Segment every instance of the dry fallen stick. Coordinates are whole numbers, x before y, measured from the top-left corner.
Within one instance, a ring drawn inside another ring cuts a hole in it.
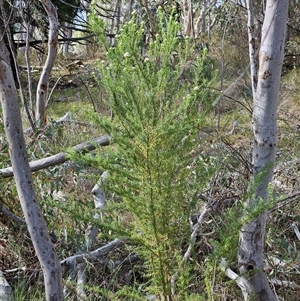
[[[5,278],[2,271],[0,269],[0,300],[5,301],[7,301],[12,300],[12,290],[9,284]]]
[[[201,229],[204,219],[208,213],[211,209],[209,205],[206,204],[202,212],[198,218],[197,219],[197,224],[196,224],[190,237],[190,243],[187,250],[184,255],[183,258],[183,263],[187,262],[189,259],[194,245],[196,241],[196,237],[198,233]],[[173,274],[170,281],[171,283],[171,291],[174,296],[175,294],[176,281],[178,280],[178,271],[176,271],[174,275]],[[209,201],[205,199],[207,198],[204,199],[207,201]]]
[[[32,161],[29,164],[32,172],[36,171],[56,165],[61,164],[68,160],[68,153],[64,152],[63,152],[44,158],[38,160]],[[98,145],[102,146],[106,146],[110,144],[108,135],[104,135],[95,139],[90,142],[85,142],[77,145],[71,148],[71,150],[76,152],[77,153],[85,153],[92,150],[96,149]],[[6,168],[0,169],[0,176],[4,178],[12,177],[13,175],[13,171],[12,167],[8,167]]]
[[[300,286],[293,282],[284,280],[276,279],[271,279],[270,282],[275,285],[285,287],[289,287],[293,289],[298,289]]]
[[[119,239],[114,239],[114,240],[99,248],[93,251],[75,255],[69,257],[61,261],[61,264],[63,268],[63,276],[69,269],[69,274],[68,281],[74,281],[77,274],[77,282],[76,293],[80,295],[85,300],[86,298],[84,288],[81,286],[84,285],[86,280],[85,271],[85,264],[87,261],[92,262],[98,261],[96,262],[102,263],[103,257],[116,248],[122,244],[123,244],[123,240]],[[70,291],[68,285],[64,288],[64,294],[65,296],[69,295]]]
[[[299,241],[300,241],[300,232],[298,228],[296,223],[294,221],[291,225],[291,226],[294,231],[294,232],[296,235]]]
[[[282,199],[278,200],[278,201],[269,211],[269,213],[276,211],[282,207],[287,205],[295,201],[297,201],[300,195],[300,191],[297,191],[288,195]]]
[[[249,288],[249,284],[246,279],[242,276],[240,276],[228,267],[227,263],[225,258],[222,258],[220,263],[220,267],[223,272],[231,279],[235,281],[236,283],[240,288],[244,297],[244,300],[248,300],[249,298],[248,291],[252,289]]]
[[[71,263],[75,261],[77,264],[86,261],[98,261],[102,256],[106,255],[111,251],[117,247],[123,244],[124,241],[120,239],[114,239],[114,240],[99,248],[93,251],[86,253],[74,255],[63,260],[61,262],[62,265]]]

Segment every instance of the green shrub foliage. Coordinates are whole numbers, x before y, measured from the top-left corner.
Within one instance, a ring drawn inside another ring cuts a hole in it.
[[[147,285],[147,293],[155,294],[161,300],[185,300],[188,295],[186,290],[190,284],[191,276],[189,263],[182,262],[182,258],[188,244],[191,231],[190,218],[198,203],[197,195],[204,189],[212,171],[209,164],[197,153],[201,142],[198,138],[199,128],[203,126],[204,116],[210,108],[210,96],[208,88],[211,84],[210,71],[210,64],[205,50],[196,50],[190,40],[182,38],[178,35],[180,31],[179,24],[171,18],[166,20],[163,13],[159,13],[156,21],[156,38],[146,45],[145,41],[144,24],[137,24],[135,17],[123,27],[117,37],[115,47],[106,47],[106,59],[98,63],[101,77],[99,84],[105,88],[108,103],[112,111],[112,118],[97,117],[98,122],[110,135],[113,143],[110,154],[100,160],[100,166],[110,172],[108,189],[120,198],[124,211],[130,216],[126,227],[132,241],[138,246],[137,251],[145,261]],[[98,33],[102,46],[106,46],[105,38],[101,37],[101,24],[92,16],[94,29]],[[173,286],[171,280],[176,278],[176,282]]]

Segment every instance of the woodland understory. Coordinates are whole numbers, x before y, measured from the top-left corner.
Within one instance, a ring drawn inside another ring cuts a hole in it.
[[[41,127],[33,127],[23,102],[38,88],[41,70],[47,53],[46,48],[31,51],[31,84],[28,83],[28,62],[23,52],[19,52],[17,58],[22,89],[18,87],[26,148],[36,193],[53,244],[61,264],[65,300],[216,300],[244,300],[238,278],[240,264],[237,258],[240,231],[245,223],[265,213],[267,217],[263,252],[265,273],[271,288],[278,300],[293,301],[300,300],[300,156],[300,119],[299,115],[300,75],[298,31],[291,31],[283,65],[277,114],[278,138],[273,177],[268,186],[268,202],[258,201],[254,207],[248,208],[245,204],[250,199],[269,167],[253,177],[252,87],[247,44],[247,28],[237,28],[238,20],[220,19],[209,37],[205,34],[189,39],[176,36],[181,24],[173,19],[165,20],[164,12],[158,12],[152,20],[145,1],[142,7],[149,23],[140,22],[141,15],[132,13],[130,21],[122,25],[112,46],[110,33],[105,37],[102,22],[93,15],[89,29],[99,38],[91,37],[82,44],[70,44],[73,54],[58,53],[49,81],[46,111]],[[14,300],[45,300],[43,273],[26,224],[15,185],[3,119],[0,128],[0,287],[6,280],[11,288]],[[143,40],[144,27],[151,28],[151,20],[165,26],[150,43]],[[229,4],[224,12],[234,14]],[[242,19],[244,14],[234,13]]]
[[[211,283],[211,292],[216,300],[240,300],[234,296],[240,294],[234,284],[218,271],[218,267],[211,264],[208,270],[204,260],[214,253],[213,241],[221,235],[230,235],[231,227],[226,232],[226,223],[230,223],[227,210],[236,206],[241,200],[249,179],[251,154],[251,114],[244,108],[251,101],[247,98],[247,86],[243,81],[230,97],[221,99],[221,125],[219,131],[214,124],[218,121],[215,114],[210,115],[210,125],[199,132],[205,146],[201,151],[207,159],[220,157],[222,161],[220,169],[209,190],[205,191],[200,202],[204,202],[207,197],[213,200],[212,207],[198,236],[195,251],[197,272],[193,290],[202,292],[206,290],[204,278]],[[281,101],[278,112],[279,120],[279,146],[272,190],[273,199],[280,202],[270,210],[266,241],[265,254],[269,274],[283,300],[297,300],[300,280],[298,263],[299,259],[300,236],[296,229],[300,221],[298,198],[300,194],[299,172],[300,160],[298,156],[300,128],[300,120],[298,114],[297,90],[299,85],[297,69],[289,72],[284,76],[281,91]],[[82,163],[66,161],[62,164],[33,174],[39,193],[44,214],[49,223],[53,240],[62,260],[78,252],[85,240],[85,234],[91,222],[90,218],[94,213],[92,189],[102,171]],[[79,74],[88,81],[89,88],[94,94],[101,93],[95,86],[94,77],[88,78],[92,68],[89,61],[82,60],[84,67],[76,67],[76,75],[68,75],[69,80],[59,85],[57,93],[49,109],[53,116],[43,134],[39,139],[39,146],[32,145],[32,160],[53,154],[84,141],[88,138],[102,135],[94,125],[88,122],[80,109],[80,104],[83,100],[85,106],[90,107],[90,99],[83,84],[73,84]],[[34,255],[34,250],[22,219],[16,221],[4,211],[4,207],[18,216],[22,216],[12,180],[2,179],[1,245],[1,269],[12,287],[22,291],[33,290],[31,300],[40,299],[39,294],[35,292],[40,272],[39,263]],[[125,241],[107,255],[88,264],[88,286],[107,289],[114,291],[125,285],[135,285],[140,286],[146,281],[143,277],[143,262],[134,255],[134,246]],[[94,250],[110,242],[109,232],[104,229],[94,243]],[[239,126],[233,134],[228,135],[234,119],[239,119]],[[9,160],[5,151],[5,141],[3,141],[1,154],[3,165]],[[97,98],[96,107],[98,112],[107,111],[106,106]],[[69,118],[65,122],[55,123],[59,116],[63,116],[65,112],[71,112]],[[114,213],[110,213],[110,218],[117,218]],[[106,145],[99,153],[105,153]],[[28,146],[34,142],[28,139]],[[126,215],[119,218],[126,221]],[[239,94],[239,90],[246,90],[244,93]],[[218,233],[217,228],[222,229],[222,233]],[[67,64],[74,61],[66,60]]]

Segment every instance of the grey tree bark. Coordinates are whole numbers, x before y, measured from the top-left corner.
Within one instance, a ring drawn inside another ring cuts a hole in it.
[[[191,0],[182,0],[182,4],[183,22],[183,31],[185,36],[190,36],[188,37],[194,38],[194,28],[193,9],[193,4]]]
[[[209,26],[210,28],[212,24],[211,24],[209,16],[209,10],[215,6],[216,2],[216,0],[202,0],[201,2],[203,3],[198,17],[194,27],[195,38],[198,38],[206,32],[208,32]]]
[[[38,84],[36,98],[36,115],[37,113],[36,119],[39,124],[38,125],[42,128],[46,123],[46,104],[48,85],[50,76],[58,50],[58,32],[59,28],[58,17],[56,8],[50,0],[40,0],[44,8],[47,13],[49,21],[48,51],[47,58]]]
[[[45,221],[37,200],[27,156],[26,149],[21,120],[18,96],[10,64],[8,51],[3,40],[0,40],[0,97],[3,114],[3,122],[7,140],[9,147],[9,152],[18,194],[24,215],[33,244],[44,274],[44,278],[46,297],[47,301],[58,301],[63,300],[61,266],[49,235]]]
[[[68,160],[69,160],[67,152],[63,152],[44,158],[29,162],[29,166],[31,170],[31,172],[34,172],[52,166],[61,164]],[[86,142],[79,144],[69,149],[77,153],[85,153],[89,151],[91,151],[97,148],[97,146],[105,146],[109,145],[109,136],[106,135],[96,138],[90,142]],[[12,177],[14,173],[13,168],[11,167],[5,167],[7,168],[0,169],[0,177],[6,178],[8,177]]]
[[[253,14],[253,5],[252,0],[247,0],[249,45],[253,99],[253,115],[252,122],[254,139],[253,156],[252,162],[253,166],[253,194],[248,200],[246,206],[251,209],[255,207],[260,200],[268,201],[268,185],[272,179],[276,154],[277,138],[277,108],[280,82],[284,51],[288,6],[288,0],[267,0],[265,10],[265,15],[262,28],[260,45],[257,45],[257,40],[254,33],[255,29]],[[267,214],[264,213],[243,226],[240,232],[239,251],[238,255],[239,269],[241,274],[246,280],[248,285],[246,287],[248,296],[251,300],[262,301],[278,300],[275,293],[272,290],[269,285],[267,276],[264,271],[263,251],[265,230],[267,218]]]
[[[120,26],[120,20],[121,10],[122,0],[116,0],[115,3],[110,29],[111,38],[110,39],[110,44],[111,46],[115,46],[115,37],[112,35],[115,34],[113,33],[118,34]]]
[[[12,289],[11,288],[9,284],[5,278],[2,271],[0,269],[0,300],[3,301],[13,301]]]
[[[72,37],[73,32],[71,28],[64,28],[62,31],[63,36],[67,39],[63,44],[62,49],[62,53],[64,58],[66,58],[68,56],[69,52],[70,40]],[[64,24],[66,27],[71,25],[67,22],[64,22]]]

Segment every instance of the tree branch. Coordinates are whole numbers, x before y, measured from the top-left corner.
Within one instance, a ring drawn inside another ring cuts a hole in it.
[[[32,172],[36,171],[56,165],[63,163],[68,160],[68,153],[66,152],[62,152],[48,157],[33,161],[30,162],[29,165]],[[109,137],[108,135],[104,135],[95,139],[90,142],[85,142],[77,145],[71,148],[71,150],[76,152],[77,153],[85,153],[93,150],[96,149],[97,145],[104,146],[110,145],[109,144]],[[12,167],[8,167],[6,168],[0,169],[0,176],[4,178],[12,177],[13,175],[13,171]]]
[[[227,263],[225,258],[222,258],[220,263],[220,267],[223,272],[231,279],[235,281],[236,283],[240,288],[244,297],[244,300],[248,300],[249,298],[248,290],[249,291],[253,290],[253,289],[246,279],[244,277],[240,276],[228,267]]]
[[[296,223],[294,221],[291,225],[291,226],[299,241],[300,241],[300,232],[298,228]]]
[[[87,261],[98,261],[100,257],[106,255],[111,251],[122,244],[123,244],[123,240],[117,238],[105,245],[91,252],[80,254],[74,255],[65,259],[61,261],[61,265],[66,264],[70,264],[75,261],[77,264],[80,263]]]
[[[10,218],[20,226],[25,226],[27,227],[25,220],[24,220],[10,211],[5,207],[1,204],[0,205],[0,212],[1,212]]]
[[[64,38],[60,38],[58,39],[58,43],[71,42],[78,42],[80,41],[87,40],[95,36],[94,34],[89,34],[89,35],[82,37]],[[31,41],[29,42],[29,46],[31,46],[48,43],[48,39],[43,39],[45,40],[39,40]],[[26,46],[26,42],[20,42],[16,41],[17,47],[20,48]]]

